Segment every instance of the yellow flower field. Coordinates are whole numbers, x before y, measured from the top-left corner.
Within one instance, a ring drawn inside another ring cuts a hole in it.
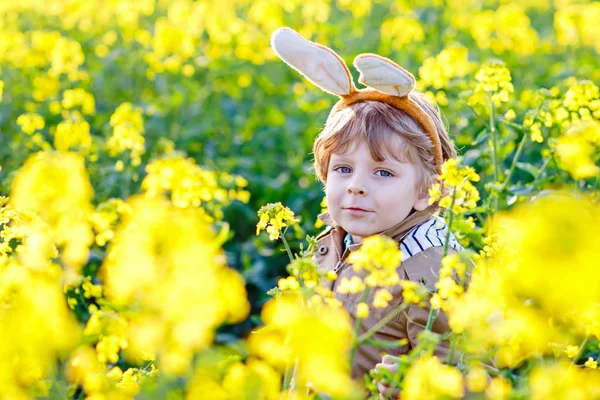
[[[408,0],[231,0],[19,0],[0,3],[0,399],[379,399],[377,385],[384,382],[404,399],[600,399],[600,228],[600,3],[590,1]],[[441,107],[460,158],[444,163],[439,179],[429,190],[431,204],[438,202],[447,223],[465,251],[444,257],[435,291],[397,276],[402,252],[385,236],[370,237],[347,261],[366,278],[340,281],[341,292],[361,295],[354,322],[324,283],[337,279],[335,272],[321,273],[312,258],[322,224],[316,216],[325,210],[322,187],[311,168],[313,143],[336,100],[283,65],[269,45],[271,33],[284,25],[343,54],[348,66],[357,54],[371,51],[396,61],[416,76],[418,90]],[[359,333],[360,321],[391,303],[393,287],[401,289],[404,302],[380,321],[380,328],[408,308],[431,303],[431,312],[418,344],[399,359],[397,372],[374,369],[362,380],[351,379],[350,364],[358,344],[369,343],[388,351],[407,343],[383,343],[372,338],[374,332]],[[444,336],[431,332],[431,325],[440,311],[446,312],[452,332]],[[437,342],[448,339],[452,346],[447,360],[432,355]]]

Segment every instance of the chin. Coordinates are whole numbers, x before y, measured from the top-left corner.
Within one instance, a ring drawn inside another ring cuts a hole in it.
[[[349,227],[346,230],[343,226],[342,228],[348,233],[349,233],[354,236],[362,237],[366,237],[374,235],[377,233],[372,230],[363,229],[355,227]]]

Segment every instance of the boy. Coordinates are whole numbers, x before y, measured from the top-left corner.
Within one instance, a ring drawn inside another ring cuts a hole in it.
[[[438,207],[429,204],[428,189],[435,181],[442,162],[456,155],[437,110],[420,96],[411,92],[415,83],[413,76],[389,60],[373,54],[358,55],[353,65],[362,73],[358,81],[370,87],[359,90],[355,88],[350,74],[343,60],[329,48],[306,40],[287,27],[274,32],[272,46],[279,57],[322,89],[341,97],[330,113],[324,129],[314,142],[315,168],[317,176],[325,185],[328,211],[318,217],[329,227],[318,238],[315,258],[320,270],[336,272],[337,278],[329,286],[354,319],[361,294],[342,294],[336,291],[342,278],[350,278],[356,274],[346,260],[350,253],[359,249],[363,238],[376,234],[384,234],[397,241],[402,251],[402,263],[397,270],[400,278],[420,283],[433,293],[438,277],[447,227],[443,220],[435,215]],[[426,326],[430,305],[422,308],[412,305],[379,330],[373,338],[383,340],[408,339],[408,344],[393,351],[397,355],[406,353],[416,345],[416,336]],[[381,350],[369,345],[361,345],[356,351],[352,367],[352,376],[359,378],[383,360]],[[368,317],[363,320],[361,333],[365,332],[402,303],[402,288],[398,285],[390,290],[394,298],[386,308],[371,308]],[[433,322],[432,331],[442,333],[449,330],[447,319],[442,313]],[[443,361],[447,360],[449,343],[443,341],[434,352]],[[449,253],[462,249],[451,234]],[[372,304],[372,298],[365,302]]]

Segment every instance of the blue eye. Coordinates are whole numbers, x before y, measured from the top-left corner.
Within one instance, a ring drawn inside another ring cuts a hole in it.
[[[351,173],[351,168],[350,168],[346,166],[340,166],[335,168],[334,169],[334,170],[345,174],[347,173]]]
[[[379,170],[376,172],[380,173],[380,176],[385,177],[392,177],[393,175],[392,173],[386,170]]]

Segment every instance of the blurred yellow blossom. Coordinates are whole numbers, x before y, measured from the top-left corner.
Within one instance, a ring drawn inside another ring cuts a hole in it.
[[[54,148],[61,151],[75,150],[79,150],[80,154],[86,155],[90,151],[92,144],[92,138],[90,134],[90,124],[86,121],[63,121],[56,126],[56,130],[54,132]]]
[[[31,135],[36,131],[44,128],[45,124],[44,118],[40,114],[30,113],[28,114],[23,114],[18,117],[17,123],[21,128],[24,133]]]
[[[261,316],[265,326],[250,336],[249,343],[250,352],[282,370],[297,363],[296,388],[306,388],[309,383],[314,390],[336,397],[349,396],[356,388],[350,377],[350,368],[346,361],[350,351],[352,340],[352,330],[349,316],[344,310],[330,307],[323,303],[313,303],[309,306],[303,306],[301,298],[290,294],[285,294],[275,299],[270,300],[263,308]]]
[[[584,362],[585,367],[592,369],[596,369],[598,364],[596,363],[598,362],[591,357],[588,357],[588,358],[585,363]]]
[[[95,102],[94,98],[92,94],[80,88],[75,89],[65,90],[63,93],[63,97],[61,103],[62,107],[68,110],[72,109],[76,107],[80,107],[83,114],[87,115],[91,115],[95,114]]]
[[[373,299],[373,306],[376,308],[383,308],[387,307],[389,302],[393,299],[393,295],[386,289],[382,288],[376,291]]]
[[[53,240],[61,250],[61,257],[67,266],[78,269],[87,261],[89,247],[93,241],[93,235],[89,218],[93,210],[91,203],[93,192],[82,157],[74,153],[63,153],[49,152],[32,155],[18,173],[13,182],[11,199],[11,203],[16,210],[35,211],[48,226]]]
[[[401,253],[397,243],[392,238],[381,235],[364,238],[360,249],[351,253],[347,258],[347,262],[351,264],[356,272],[365,271],[367,275],[364,280],[365,284],[371,287],[379,286],[386,287],[393,286],[399,282],[399,277],[396,269],[400,266],[401,260]]]
[[[574,124],[562,135],[558,139],[556,146],[556,151],[561,167],[566,170],[572,175],[574,179],[579,179],[597,176],[600,171],[600,168],[596,165],[597,159],[598,148],[600,148],[600,122],[594,121],[586,121]]]
[[[443,364],[434,356],[425,356],[420,358],[412,365],[408,371],[405,379],[405,383],[400,395],[400,399],[405,400],[414,400],[444,398],[462,398],[464,394],[463,379],[462,375],[458,370]]]
[[[135,107],[130,103],[123,103],[118,107],[110,118],[110,124],[113,128],[113,134],[106,143],[106,148],[111,156],[115,156],[129,149],[133,166],[138,166],[141,162],[140,156],[144,154],[145,150],[144,127],[141,108]]]
[[[367,318],[369,315],[369,309],[368,305],[364,302],[361,302],[357,304],[356,309],[356,317],[359,318]]]
[[[432,87],[436,89],[441,89],[446,87],[451,79],[457,77],[462,77],[471,72],[472,66],[468,59],[468,49],[459,45],[451,45],[443,50],[436,56],[425,59],[422,65],[419,69],[419,75],[421,83]]]
[[[600,375],[597,371],[591,370],[583,370],[579,368],[573,368],[570,364],[563,362],[559,362],[554,364],[544,365],[535,368],[532,372],[530,377],[531,397],[534,400],[569,398],[570,399],[592,399],[596,398],[600,390]]]
[[[243,320],[250,311],[242,277],[224,264],[224,258],[215,234],[196,209],[181,209],[175,207],[165,200],[137,197],[130,200],[132,211],[130,216],[125,217],[109,246],[108,253],[100,271],[107,299],[117,305],[133,307],[138,311],[129,321],[127,357],[137,361],[147,353],[160,355],[161,369],[167,373],[180,374],[186,368],[195,352],[210,345],[216,328],[224,322],[235,322]],[[160,279],[161,285],[154,284]]]

